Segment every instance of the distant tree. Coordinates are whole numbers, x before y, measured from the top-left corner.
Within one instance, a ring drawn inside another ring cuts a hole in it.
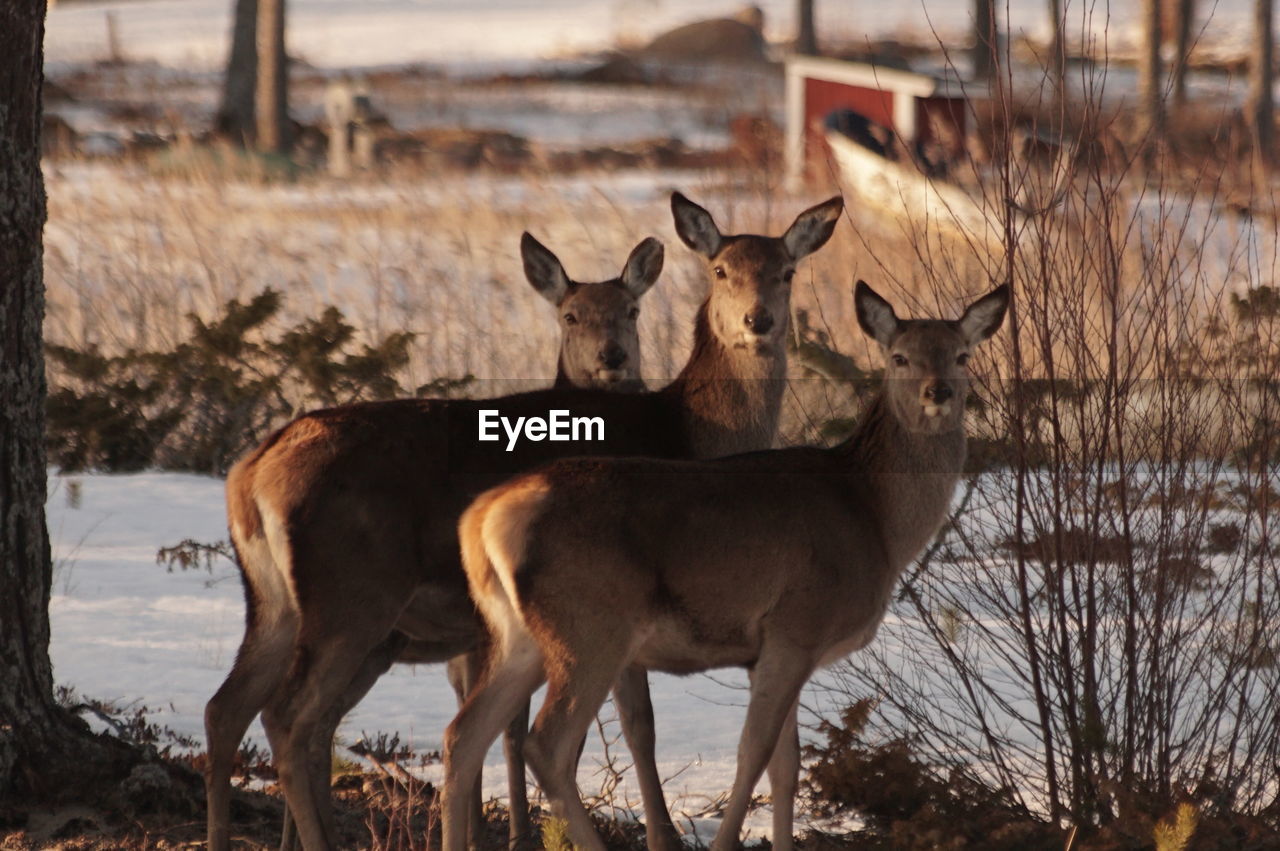
[[[1275,162],[1274,98],[1272,93],[1274,77],[1273,39],[1274,11],[1272,0],[1255,0],[1254,49],[1250,69],[1249,117],[1253,138],[1255,164],[1268,174]]]
[[[235,0],[230,48],[226,65],[221,103],[215,121],[217,131],[245,144],[252,141],[256,132],[255,115],[255,96],[257,84],[257,43],[256,39],[258,7],[258,0]]]
[[[1051,38],[1047,59],[1048,71],[1053,87],[1053,95],[1055,103],[1061,102],[1065,94],[1064,88],[1066,63],[1066,49],[1062,0],[1049,0],[1051,23]]]
[[[814,18],[814,0],[797,0],[796,6],[797,14],[797,36],[795,46],[795,53],[807,55],[818,55],[818,51]]]
[[[992,78],[997,69],[998,32],[995,11],[995,0],[974,0],[973,12],[974,26],[974,43],[971,56],[975,79],[983,80]]]
[[[257,0],[257,67],[256,108],[257,148],[262,151],[283,152],[289,149],[287,88],[287,62],[285,54],[285,28],[286,0]]]
[[[132,749],[115,740],[92,735],[85,724],[57,704],[54,698],[48,610],[52,576],[50,550],[44,511],[47,472],[43,440],[46,385],[42,349],[44,306],[42,230],[47,211],[40,161],[41,99],[45,0],[11,0],[0,5],[0,200],[0,407],[0,603],[0,826],[23,825],[31,809],[71,800],[85,801],[108,784],[117,787],[136,758]]]
[[[1139,60],[1139,109],[1140,121],[1137,134],[1143,139],[1146,161],[1151,164],[1155,150],[1163,140],[1165,119],[1163,97],[1161,51],[1161,0],[1142,0],[1142,42]]]
[[[1195,0],[1166,0],[1162,16],[1165,33],[1164,43],[1169,46],[1173,59],[1170,69],[1172,97],[1174,108],[1178,109],[1185,105],[1187,99],[1186,74],[1191,43],[1191,33],[1195,12]]]

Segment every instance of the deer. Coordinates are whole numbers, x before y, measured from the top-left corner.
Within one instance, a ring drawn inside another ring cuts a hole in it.
[[[246,589],[246,633],[232,671],[206,707],[210,848],[227,849],[229,842],[229,772],[235,749],[253,717],[260,713],[299,840],[307,850],[334,848],[338,842],[328,795],[329,748],[339,720],[395,661],[442,662],[476,651],[486,634],[468,594],[459,554],[456,521],[479,492],[541,463],[571,455],[637,455],[659,457],[709,457],[768,447],[775,437],[784,388],[791,283],[798,262],[829,241],[844,205],[839,196],[801,212],[781,237],[721,233],[709,211],[673,192],[671,204],[678,237],[702,258],[709,282],[708,295],[695,316],[692,353],[675,380],[659,390],[625,393],[594,387],[561,386],[488,400],[414,399],[355,404],[306,414],[280,429],[234,466],[227,480],[228,521]],[[617,693],[656,848],[674,836],[653,757],[652,711],[645,672],[634,668],[619,678]],[[477,440],[476,419],[486,408],[521,417],[560,408],[607,423],[602,441],[522,442],[512,450]],[[637,273],[655,280],[662,256],[642,251]],[[525,268],[549,290],[556,268],[536,261]],[[512,835],[529,817],[512,803]],[[523,795],[523,766],[511,776]]]
[[[524,272],[530,285],[557,310],[561,339],[553,388],[594,387],[629,392],[645,389],[640,372],[640,350],[638,324],[640,299],[656,281],[662,269],[664,250],[662,244],[653,237],[646,238],[632,250],[618,278],[594,284],[577,282],[569,279],[559,258],[526,231],[521,238],[520,251]]]
[[[856,321],[886,356],[885,378],[849,438],[831,448],[801,447],[761,451],[714,460],[630,459],[563,459],[505,482],[477,497],[459,519],[459,539],[470,592],[490,634],[485,672],[446,731],[442,850],[462,851],[459,790],[465,790],[499,729],[544,681],[548,693],[524,744],[527,763],[577,848],[605,851],[576,790],[577,746],[618,675],[629,667],[685,674],[721,667],[746,667],[750,673],[750,695],[730,798],[711,848],[720,851],[736,848],[753,789],[767,768],[775,790],[794,794],[799,765],[787,740],[795,741],[799,694],[814,671],[866,646],[875,636],[899,576],[937,534],[947,515],[965,459],[964,414],[970,352],[999,329],[1011,298],[1006,284],[970,304],[958,320],[904,319],[864,281],[855,290]],[[791,838],[774,835],[775,847],[791,847]]]
[[[520,239],[520,255],[525,276],[531,287],[557,310],[559,319],[560,341],[554,387],[593,387],[630,393],[642,388],[638,323],[639,301],[659,277],[665,256],[662,244],[651,236],[634,247],[618,277],[597,284],[570,280],[559,258],[527,231]],[[242,681],[265,677],[264,672],[252,670],[258,658],[247,651],[260,644],[275,645],[291,640],[290,624],[278,617],[263,621],[250,616],[242,649],[243,658],[209,706],[206,717],[210,759],[208,773],[209,848],[225,848],[228,844],[230,772],[235,749],[260,705],[244,704],[239,699]],[[292,818],[286,806],[282,848],[294,847]],[[246,595],[251,607],[257,598],[252,577],[245,572]],[[416,657],[407,646],[401,654],[408,662]],[[468,667],[459,664],[457,678],[464,677]],[[454,687],[461,689],[461,678]]]

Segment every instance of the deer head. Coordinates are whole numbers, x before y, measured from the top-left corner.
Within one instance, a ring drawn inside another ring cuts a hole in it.
[[[820,248],[830,238],[843,207],[842,198],[836,197],[802,212],[782,237],[722,234],[709,212],[676,192],[671,200],[677,234],[687,246],[702,256],[711,282],[711,293],[708,302],[708,318],[713,335],[728,347],[761,353],[781,351],[788,323],[791,285],[798,261]]]
[[[646,238],[633,249],[618,278],[598,283],[581,283],[569,279],[557,256],[527,232],[521,238],[521,253],[526,277],[533,288],[558,309],[561,334],[558,383],[566,382],[579,387],[615,387],[624,382],[639,382],[640,358],[638,329],[639,299],[656,281],[663,267],[664,251],[662,244],[654,238]]]
[[[864,332],[879,344],[885,355],[885,397],[893,414],[911,431],[930,433],[951,431],[961,427],[969,383],[968,362],[971,349],[994,334],[1002,324],[1009,302],[1009,286],[1003,285],[970,305],[959,320],[904,320],[897,317],[891,305],[863,281],[858,281],[855,292],[855,302],[858,321]]]

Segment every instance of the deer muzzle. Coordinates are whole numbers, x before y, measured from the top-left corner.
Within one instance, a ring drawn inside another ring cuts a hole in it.
[[[758,306],[744,316],[743,320],[744,324],[749,331],[760,336],[767,334],[772,329],[774,320],[769,310],[762,306]]]
[[[598,352],[598,360],[604,370],[618,370],[626,361],[628,357],[627,352],[621,346],[614,342],[610,342]]]
[[[947,383],[940,381],[934,381],[925,385],[921,393],[924,412],[926,416],[932,418],[945,416],[950,410],[950,401],[954,395],[953,389]]]

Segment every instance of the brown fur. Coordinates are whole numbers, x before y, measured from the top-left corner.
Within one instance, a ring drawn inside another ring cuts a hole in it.
[[[229,776],[232,753],[248,722],[268,698],[274,671],[283,668],[297,632],[305,595],[318,593],[307,572],[295,570],[295,542],[307,540],[295,531],[308,515],[335,508],[334,521],[356,530],[376,527],[380,520],[340,493],[326,492],[318,508],[300,507],[296,496],[333,465],[341,465],[341,453],[380,428],[377,417],[361,425],[355,412],[338,410],[301,418],[276,432],[232,469],[227,482],[227,519],[245,586],[246,633],[231,674],[205,710],[210,756],[208,775],[209,847],[226,848],[228,841]],[[634,248],[618,278],[597,284],[572,281],[555,255],[526,232],[520,245],[528,282],[558,310],[562,332],[556,387],[586,386],[633,392],[641,389],[637,319],[639,298],[655,283],[663,265],[664,249],[656,239],[645,239]],[[452,606],[457,593],[428,592],[414,595],[416,610],[427,615],[402,614],[399,632],[370,652],[365,674],[358,674],[343,702],[352,705],[376,678],[378,667],[396,658],[409,663],[434,662],[465,652],[475,644],[473,619],[464,611],[445,619],[431,616],[434,608]],[[304,679],[310,653],[305,642],[294,648],[293,679]],[[348,543],[339,536],[338,547],[330,555],[341,558]],[[305,622],[302,629],[312,637],[322,631]],[[305,564],[312,562],[315,550],[301,553]],[[348,552],[345,561],[359,561],[360,552]],[[284,833],[290,835],[291,823],[287,809]],[[523,764],[511,772],[513,777],[523,777]],[[324,766],[316,766],[316,777],[324,775]]]
[[[396,652],[413,661],[443,661],[475,644],[482,630],[469,599],[459,557],[457,521],[473,496],[515,474],[560,456],[589,454],[685,457],[767,446],[776,428],[785,364],[786,311],[794,262],[829,239],[841,206],[837,198],[803,213],[783,238],[721,236],[706,211],[677,195],[672,201],[682,239],[693,226],[717,251],[704,253],[713,279],[706,312],[723,305],[722,316],[733,317],[768,309],[779,317],[767,334],[754,334],[758,348],[739,348],[740,333],[727,343],[715,339],[710,322],[697,325],[693,356],[673,383],[657,393],[613,393],[595,389],[551,389],[490,400],[410,400],[352,405],[308,414],[287,426],[237,466],[228,488],[229,516],[246,520],[245,536],[262,535],[264,524],[251,516],[266,504],[282,521],[288,551],[286,583],[259,582],[271,565],[245,565],[243,572],[252,609],[296,611],[295,657],[310,660],[286,674],[259,666],[253,648],[268,639],[255,630],[266,618],[251,619],[235,668],[205,711],[210,744],[210,846],[227,848],[226,788],[233,751],[253,715],[261,708],[290,809],[298,816],[299,835],[310,849],[333,845],[325,768],[307,754],[328,752],[313,743],[328,740],[341,715],[357,701],[396,655],[383,652],[392,633],[411,640]],[[512,453],[502,443],[480,443],[475,439],[479,409],[496,408],[507,417],[545,415],[553,408],[606,420],[605,441],[589,443],[520,442]],[[731,278],[715,278],[712,268],[723,246],[755,244],[752,262],[733,266]],[[717,383],[777,375],[777,390],[719,394],[708,391]],[[540,255],[534,260],[555,293],[566,287],[561,270]],[[241,553],[262,550],[236,540]]]
[[[454,751],[446,753],[445,851],[460,851],[457,811],[450,789],[465,788],[503,718],[495,709],[523,696],[512,691],[528,687],[536,664],[548,683],[548,697],[527,746],[529,762],[578,847],[603,850],[573,785],[571,745],[579,741],[610,684],[628,664],[683,674],[728,665],[752,670],[752,692],[734,789],[713,849],[734,849],[753,787],[768,762],[775,785],[795,786],[795,708],[800,689],[814,669],[863,647],[874,637],[899,574],[933,537],[945,519],[964,461],[963,415],[969,350],[1000,327],[1009,296],[1005,287],[974,303],[959,321],[899,321],[888,304],[862,283],[857,294],[859,321],[890,359],[883,388],[850,438],[832,449],[800,448],[758,452],[716,460],[572,459],[557,462],[480,497],[461,532],[468,576],[475,571],[469,559],[514,572],[501,583],[473,583],[471,590],[493,633],[508,637],[496,650],[490,677],[478,687],[450,729]],[[534,491],[502,536],[467,537]],[[503,658],[504,649],[527,645],[541,652]],[[790,827],[790,802],[775,799],[775,810]],[[790,831],[774,837],[775,847],[791,847]]]

